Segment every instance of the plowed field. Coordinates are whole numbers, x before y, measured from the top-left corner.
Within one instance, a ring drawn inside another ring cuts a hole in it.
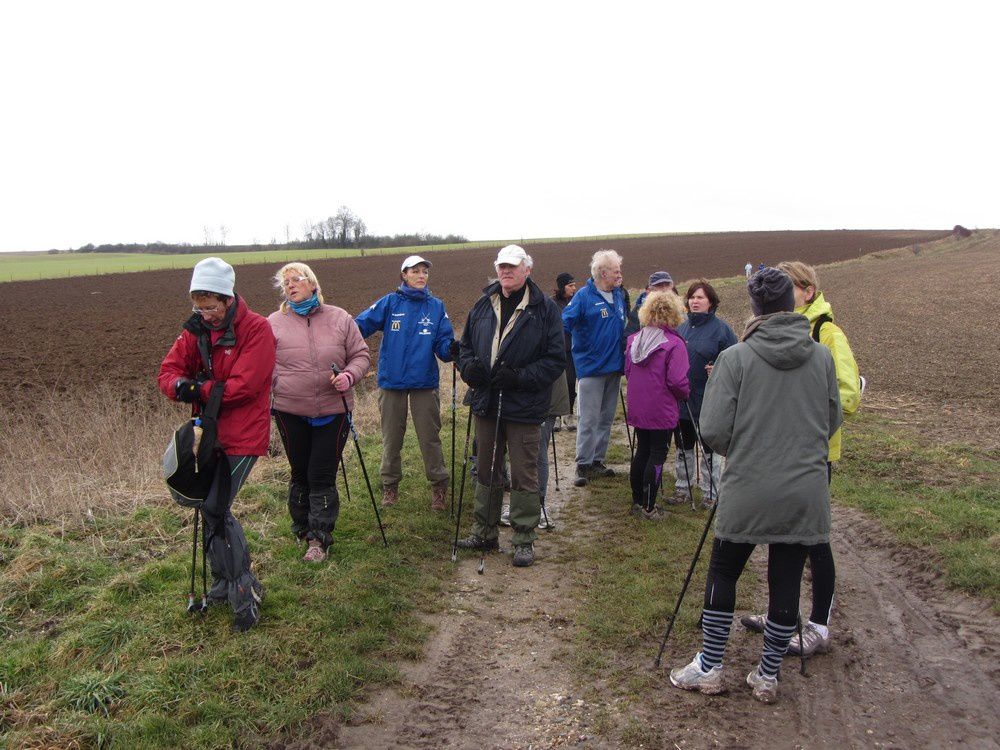
[[[148,393],[160,362],[187,315],[190,305],[185,294],[191,273],[186,269],[117,275],[9,283],[0,286],[0,349],[4,354],[0,375],[0,385],[8,397],[47,396],[105,381],[121,385],[123,395]],[[625,256],[624,270],[628,287],[641,289],[652,270],[667,269],[676,279],[741,275],[744,264],[795,258],[814,264],[850,259],[869,252],[930,242],[945,236],[947,232],[909,231],[821,231],[696,234],[622,239],[530,244],[529,249],[535,260],[534,279],[549,291],[558,272],[569,271],[582,281],[587,278],[590,255],[608,244]],[[326,292],[327,300],[356,314],[397,284],[400,256],[372,257],[317,261],[312,264]],[[434,253],[431,289],[446,301],[450,315],[459,327],[492,269],[496,247]],[[236,288],[255,310],[266,314],[276,308],[278,297],[269,280],[276,268],[275,264],[239,266]]]

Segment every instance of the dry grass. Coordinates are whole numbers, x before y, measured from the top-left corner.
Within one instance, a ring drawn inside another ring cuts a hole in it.
[[[0,485],[5,489],[0,498],[0,518],[17,525],[49,521],[73,522],[86,517],[128,514],[144,505],[170,504],[160,472],[162,455],[171,434],[187,415],[186,405],[172,404],[153,392],[148,398],[123,403],[114,389],[107,387],[82,395],[57,394],[33,404],[10,404],[0,407]],[[379,434],[378,392],[373,377],[366,380],[356,399],[354,420],[361,437]],[[255,481],[274,479],[287,468],[275,430],[271,438],[275,455],[260,461],[255,471]],[[441,364],[441,394],[443,419],[450,420],[451,364]]]

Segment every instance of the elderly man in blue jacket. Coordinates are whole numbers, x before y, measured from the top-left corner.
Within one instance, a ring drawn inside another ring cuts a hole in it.
[[[402,477],[401,451],[406,429],[408,405],[412,416],[427,479],[432,487],[431,509],[444,511],[449,480],[440,440],[441,425],[439,388],[439,370],[435,357],[445,362],[453,361],[459,349],[443,302],[432,295],[427,287],[431,262],[414,254],[403,261],[400,274],[401,283],[395,291],[382,297],[355,319],[365,339],[377,331],[383,332],[378,364],[379,401],[383,442],[381,473],[383,506],[392,506],[398,501],[398,485]]]
[[[475,418],[478,475],[476,484],[474,522],[470,536],[457,542],[461,549],[497,550],[503,488],[501,475],[504,454],[509,452],[511,475],[509,522],[513,530],[513,566],[522,567],[532,566],[541,506],[537,463],[541,425],[549,415],[553,383],[566,368],[565,346],[558,306],[530,278],[533,259],[517,244],[502,247],[494,263],[498,279],[486,287],[468,316],[460,344],[459,371],[471,390],[471,408]]]
[[[619,395],[620,379],[624,369],[623,341],[628,309],[622,289],[622,257],[613,250],[600,250],[592,256],[591,278],[584,287],[578,290],[562,313],[563,326],[572,337],[572,354],[578,380],[578,407],[579,415],[576,452],[576,486],[586,485],[588,478],[595,476],[613,476],[614,472],[604,464]]]

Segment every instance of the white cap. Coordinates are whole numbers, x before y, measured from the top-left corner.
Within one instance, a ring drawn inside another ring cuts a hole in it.
[[[234,296],[235,273],[233,267],[220,258],[210,257],[200,261],[195,265],[191,281],[190,292],[199,291],[211,292],[230,297]]]
[[[507,264],[515,266],[519,265],[527,259],[527,254],[523,248],[517,245],[512,244],[504,247],[500,250],[494,264],[496,266],[503,264]]]
[[[429,269],[432,265],[431,262],[418,255],[411,255],[404,260],[401,266],[401,272],[405,272],[408,269],[422,263],[426,264]]]

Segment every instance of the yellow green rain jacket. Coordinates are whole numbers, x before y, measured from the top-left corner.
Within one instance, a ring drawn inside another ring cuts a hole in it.
[[[818,318],[825,314],[831,319],[820,328],[820,343],[830,349],[834,360],[843,415],[846,417],[856,412],[860,404],[860,387],[858,367],[846,336],[841,328],[833,322],[833,313],[830,305],[824,298],[823,293],[818,293],[810,304],[796,308],[795,312],[805,315],[809,319],[811,333]],[[839,429],[829,441],[829,453],[828,460],[832,462],[839,460],[841,456],[841,429]]]

